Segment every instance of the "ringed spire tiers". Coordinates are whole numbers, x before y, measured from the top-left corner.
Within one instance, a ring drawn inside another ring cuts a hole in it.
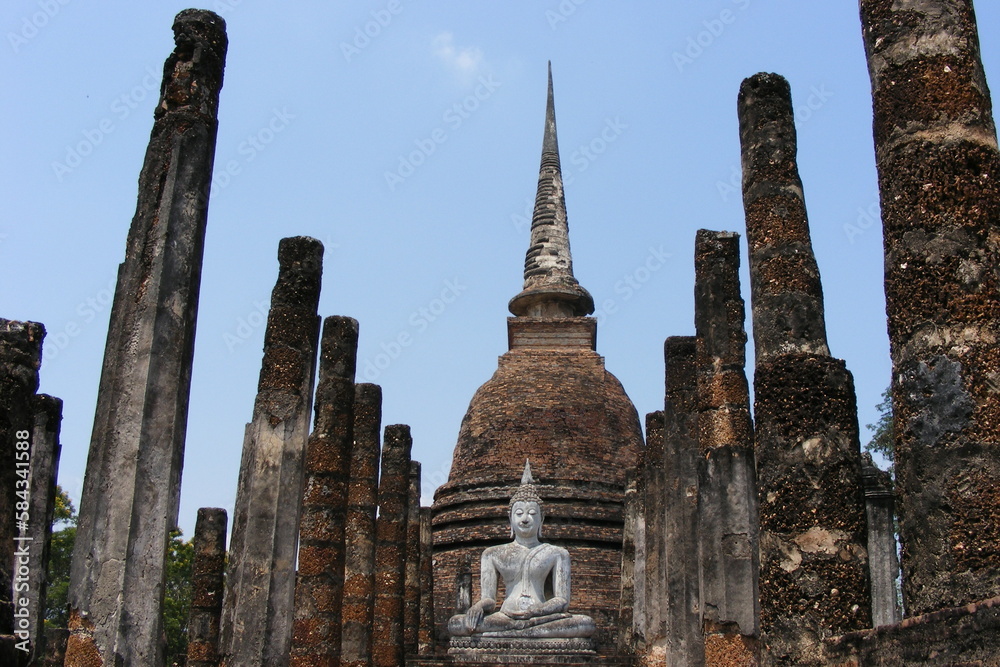
[[[525,261],[523,290],[509,302],[509,310],[517,317],[577,317],[589,315],[594,311],[594,301],[589,292],[581,286],[574,277],[570,250],[567,217],[557,138],[551,66],[549,61],[547,107],[539,178],[531,228],[531,238]]]

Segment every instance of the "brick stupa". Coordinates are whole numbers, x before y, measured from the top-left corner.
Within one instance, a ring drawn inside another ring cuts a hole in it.
[[[500,357],[497,372],[475,393],[461,426],[448,482],[436,491],[433,516],[435,614],[439,642],[447,642],[445,623],[454,612],[458,573],[472,571],[472,601],[479,599],[479,558],[484,547],[509,541],[508,502],[519,481],[525,458],[530,457],[545,513],[544,540],[568,548],[572,562],[572,612],[590,615],[598,625],[598,652],[611,653],[619,604],[625,475],[636,465],[643,440],[637,411],[618,380],[605,369],[603,356],[597,355],[593,297],[574,279],[558,148],[550,67],[546,118],[539,181],[524,272],[524,288],[508,304],[515,317],[508,318],[509,351]]]

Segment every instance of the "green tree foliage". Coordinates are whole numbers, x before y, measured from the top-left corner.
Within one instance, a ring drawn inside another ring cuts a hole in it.
[[[881,395],[882,400],[876,407],[879,412],[879,419],[874,425],[870,424],[866,426],[872,433],[872,438],[865,446],[865,450],[873,454],[879,454],[888,460],[890,464],[894,464],[894,440],[893,407],[890,386]]]
[[[57,486],[52,527],[52,534],[47,575],[48,585],[46,600],[45,622],[58,627],[66,627],[68,619],[68,593],[71,561],[76,532],[77,514],[70,498],[61,487]]]
[[[67,524],[76,525],[77,519],[77,515],[76,510],[71,500],[61,487],[57,485],[53,516],[53,530],[57,524]]]
[[[184,541],[180,530],[176,529],[171,532],[167,556],[167,565],[163,614],[164,630],[167,639],[165,656],[167,665],[184,665],[187,649],[187,624],[191,599],[191,582],[194,553],[193,540]]]

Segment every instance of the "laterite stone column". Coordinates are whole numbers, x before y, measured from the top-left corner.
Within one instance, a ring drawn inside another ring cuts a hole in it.
[[[407,655],[415,655],[417,651],[420,620],[420,518],[421,464],[412,460],[410,465],[406,530],[406,557],[404,577],[404,650]]]
[[[704,664],[703,613],[700,590],[700,569],[698,508],[699,492],[698,467],[700,456],[698,444],[697,343],[695,336],[674,336],[666,339],[664,347],[666,391],[665,395],[664,468],[667,472],[664,503],[666,510],[663,539],[665,543],[667,602],[665,660],[670,665],[691,666]]]
[[[26,631],[15,622],[13,591],[17,569],[15,554],[26,545],[32,520],[27,500],[18,494],[26,491],[23,484],[19,487],[18,480],[29,481],[31,448],[35,427],[35,405],[45,328],[39,323],[0,319],[0,439],[0,502],[4,508],[0,513],[0,662],[14,666],[27,664],[30,654],[17,648],[25,640],[15,636],[15,630]]]
[[[188,622],[188,638],[187,667],[215,667],[220,664],[219,645],[219,632],[223,599],[226,557],[226,539],[228,520],[226,510],[219,508],[199,508],[197,515],[193,544],[194,552],[191,583],[191,604]]]
[[[756,452],[760,522],[760,602],[764,664],[822,664],[822,639],[871,626],[866,517],[860,467],[860,449],[853,378],[843,362],[828,355],[820,277],[812,249],[802,187],[796,160],[797,145],[789,84],[777,74],[758,74],[742,82],[738,102],[756,359],[755,386]]]
[[[30,483],[31,490],[28,534],[31,538],[32,547],[29,554],[29,565],[32,581],[27,593],[30,624],[29,632],[32,640],[31,653],[33,662],[40,663],[46,651],[44,617],[49,583],[47,577],[57,482],[57,474],[61,453],[60,435],[63,406],[62,400],[43,394],[34,396],[34,422],[31,440]]]
[[[376,516],[378,493],[382,394],[379,385],[363,383],[355,385],[353,444],[350,473],[345,533],[345,567],[343,600],[341,612],[342,630],[340,664],[344,667],[366,667],[371,664],[372,626],[375,594],[374,586]]]
[[[354,384],[359,329],[357,320],[339,316],[325,318],[321,340],[318,384],[316,389],[314,427],[306,448],[302,512],[299,535],[298,568],[295,591],[294,624],[290,662],[291,667],[337,666],[341,641],[341,607],[343,595],[345,552],[345,528],[353,439],[355,388]]]
[[[432,512],[430,507],[421,507],[419,512],[420,518],[420,534],[419,538],[420,558],[419,589],[420,600],[418,640],[418,654],[422,656],[432,655],[434,651],[434,607],[433,584],[433,567]]]
[[[655,646],[662,646],[666,634],[665,611],[668,602],[665,597],[665,545],[663,534],[665,522],[664,469],[664,415],[662,411],[646,414],[646,446],[644,452],[644,522],[646,539],[644,576],[645,622],[644,636],[647,653]]]
[[[636,562],[636,525],[641,508],[639,477],[633,472],[627,476],[624,499],[624,519],[622,553],[620,613],[617,631],[617,648],[620,654],[633,655],[638,648],[640,634],[635,628],[636,606],[635,576]]]
[[[404,660],[404,634],[403,630],[406,557],[406,533],[409,499],[409,485],[412,442],[409,425],[392,425],[385,427],[379,488],[379,512],[376,528],[375,575],[375,600],[373,630],[372,664],[376,667],[402,667]]]
[[[885,289],[893,372],[892,394],[905,609],[912,615],[959,606],[1000,595],[1000,400],[1000,165],[991,99],[982,65],[972,0],[927,0],[920,3],[862,0],[860,7],[874,101],[874,137],[881,198],[885,256]]]
[[[895,531],[894,491],[891,473],[877,468],[868,453],[863,458],[863,476],[869,532],[868,537],[868,548],[871,574],[873,627],[897,624],[903,619],[897,596],[898,592],[897,580],[899,572]]]
[[[631,548],[633,553],[632,592],[633,597],[632,624],[633,631],[630,643],[638,656],[646,650],[647,614],[646,587],[645,583],[646,553],[650,537],[646,532],[645,491],[645,453],[644,448],[640,454],[635,476],[637,491],[632,507],[625,510],[635,512],[631,520],[632,525]]]

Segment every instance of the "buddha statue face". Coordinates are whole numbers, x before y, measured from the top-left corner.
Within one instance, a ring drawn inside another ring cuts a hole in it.
[[[517,501],[512,504],[510,512],[510,521],[513,534],[523,539],[528,539],[540,537],[543,514],[539,503],[532,501]]]

